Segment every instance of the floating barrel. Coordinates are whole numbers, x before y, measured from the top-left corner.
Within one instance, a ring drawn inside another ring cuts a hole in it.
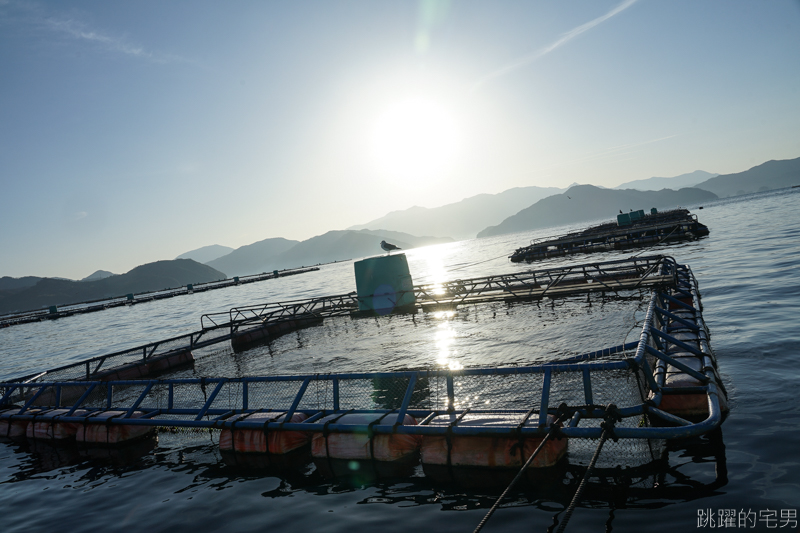
[[[310,439],[309,433],[300,431],[253,429],[237,429],[234,423],[233,429],[223,429],[220,435],[219,446],[221,451],[236,453],[286,454],[307,444]],[[236,414],[225,420],[231,422],[246,420],[250,422],[257,421],[265,425],[270,422],[285,422],[285,413],[267,412]],[[293,423],[300,423],[308,418],[306,414],[295,412],[288,422]]]
[[[30,439],[55,440],[64,440],[74,438],[82,424],[79,422],[63,422],[59,421],[60,418],[66,416],[70,409],[56,409],[37,414],[35,418],[28,423],[26,430],[26,436]],[[86,410],[77,410],[69,416],[84,416],[90,413]]]
[[[179,350],[161,355],[115,367],[100,371],[90,377],[91,380],[106,381],[120,381],[146,378],[193,364],[194,360],[193,353],[189,350]]]
[[[127,411],[108,411],[101,413],[93,413],[91,418],[98,418],[102,421],[92,421],[79,426],[75,436],[77,442],[89,444],[117,445],[147,436],[155,432],[155,428],[151,426],[135,425],[114,425],[103,422],[115,418],[119,418],[125,415]],[[132,414],[130,418],[140,418],[145,413],[137,411]]]
[[[14,407],[0,411],[0,437],[5,438],[20,438],[25,437],[28,424],[28,420],[14,420],[10,417],[19,413],[20,407]],[[41,411],[38,409],[30,409],[25,413],[32,414],[39,412]]]
[[[447,436],[423,436],[421,448],[421,461],[423,465],[491,467],[508,468],[520,468],[540,444],[543,437],[528,437],[524,438],[512,437],[470,436],[452,434]],[[514,425],[519,422],[519,417],[514,415],[468,414],[458,422],[458,427],[486,427]],[[567,439],[554,439],[550,438],[530,466],[534,468],[554,466],[567,452]],[[456,421],[457,415],[439,415],[429,423],[433,426],[448,426]],[[525,427],[535,427],[539,424],[538,419],[525,421]],[[548,426],[553,423],[553,417],[549,415],[547,421]]]
[[[312,445],[312,455],[316,460],[325,458],[354,460],[395,461],[406,459],[418,452],[421,439],[419,435],[397,434],[379,434],[318,432],[313,434]],[[321,427],[329,423],[334,424],[346,424],[370,426],[384,425],[393,426],[398,416],[397,413],[350,413],[330,415],[319,420],[316,424]],[[416,419],[406,414],[402,425],[416,425]]]
[[[322,324],[324,320],[324,318],[310,315],[308,316],[301,316],[293,319],[278,321],[270,323],[268,322],[259,327],[249,329],[235,333],[231,339],[231,345],[234,351],[238,351],[245,350],[255,345],[270,341],[273,339],[297,330]]]

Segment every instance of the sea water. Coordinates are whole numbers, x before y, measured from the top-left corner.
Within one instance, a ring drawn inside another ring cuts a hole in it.
[[[800,522],[800,408],[797,401],[799,341],[797,314],[800,290],[800,189],[786,189],[689,206],[711,230],[707,239],[651,249],[554,259],[529,265],[509,264],[507,255],[533,238],[566,232],[576,226],[464,241],[407,251],[414,283],[433,283],[590,261],[622,259],[634,253],[663,253],[691,266],[699,282],[712,342],[732,410],[712,448],[701,442],[670,447],[665,464],[637,479],[614,481],[608,490],[587,494],[566,531],[683,531],[709,529],[734,512],[736,528],[796,531]],[[398,531],[424,527],[439,531],[472,531],[503,489],[438,484],[421,475],[403,479],[377,481],[355,474],[345,479],[326,479],[311,463],[282,474],[227,465],[219,453],[214,432],[160,432],[157,442],[119,453],[31,443],[0,443],[0,505],[3,531],[95,531],[99,529],[166,531],[179,527],[201,531],[312,530],[317,531],[372,530]],[[583,302],[573,299],[552,305],[468,306],[449,316],[394,317],[380,320],[336,319],[238,355],[223,346],[204,352],[191,372],[197,375],[248,375],[298,371],[363,370],[535,363],[629,340],[641,306],[636,302]],[[243,305],[347,293],[354,290],[352,261],[323,266],[318,272],[0,330],[0,376],[9,378],[197,330],[201,315]],[[562,517],[580,471],[559,480],[566,486],[514,491],[483,531],[545,531]]]

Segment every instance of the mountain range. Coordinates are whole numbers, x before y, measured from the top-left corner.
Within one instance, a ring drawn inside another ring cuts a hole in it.
[[[497,194],[482,194],[470,197],[457,202],[434,208],[428,208],[416,206],[404,210],[391,212],[385,216],[360,225],[352,226],[347,229],[356,230],[368,229],[375,230],[389,230],[409,233],[415,235],[435,235],[441,237],[449,237],[459,240],[473,238],[477,232],[490,225],[498,223],[510,214],[529,206],[540,199],[565,191],[559,188],[530,186],[513,188]]]
[[[18,278],[0,277],[0,313],[156,290],[230,277],[382,254],[377,244],[383,239],[405,249],[472,237],[476,234],[480,237],[601,219],[612,219],[618,211],[683,206],[708,202],[717,198],[800,185],[800,158],[789,160],[769,161],[738,173],[719,175],[698,171],[671,178],[656,177],[624,183],[614,189],[574,184],[568,190],[551,187],[519,187],[496,194],[482,194],[436,208],[411,207],[345,230],[333,230],[301,242],[278,237],[267,239],[235,249],[215,244],[187,252],[172,261],[161,261],[140,266],[121,276],[100,269],[79,282],[57,278],[22,277]],[[435,235],[435,237],[418,237],[414,235]],[[695,187],[679,187],[688,183]]]
[[[175,259],[156,262],[138,266],[125,274],[117,275],[94,281],[76,281],[52,278],[40,278],[31,286],[27,280],[21,289],[17,283],[16,289],[0,291],[0,314],[37,309],[54,305],[62,305],[123,296],[130,293],[143,293],[184,286],[190,283],[200,283],[225,279],[224,274],[210,267],[189,259]],[[0,287],[10,287],[11,283],[5,281]],[[14,278],[1,278],[5,280]]]
[[[180,255],[175,258],[178,259],[191,259],[200,263],[208,263],[232,252],[234,249],[230,247],[216,244],[202,247]]]
[[[750,193],[777,189],[800,185],[800,158],[788,160],[771,160],[742,172],[716,176],[697,184],[698,188],[710,191],[721,197],[737,196]]]
[[[719,175],[699,170],[673,177],[654,177],[626,182],[613,188],[616,189],[633,189],[645,191],[654,191],[668,188],[673,190],[688,187],[694,187],[702,182]]]
[[[301,242],[279,238],[271,238],[238,248],[226,255],[206,264],[225,273],[230,277],[261,273],[273,270],[319,264],[368,256],[382,253],[379,244],[380,240],[387,240],[403,249],[407,249],[453,241],[449,238],[419,237],[401,232],[361,230],[333,230]]]

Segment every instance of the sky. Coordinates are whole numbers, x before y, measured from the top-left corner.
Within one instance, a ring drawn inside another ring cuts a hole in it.
[[[674,176],[698,170],[724,174],[742,171],[769,160],[800,158],[800,4],[799,0],[747,1],[732,0],[446,1],[303,1],[299,2],[91,1],[60,2],[0,0],[0,276],[52,276],[80,279],[99,269],[120,273],[214,243],[235,248],[274,236],[300,240],[367,221],[413,206],[436,207],[482,193],[497,193],[520,186],[566,187],[575,182],[611,187],[636,179]]]

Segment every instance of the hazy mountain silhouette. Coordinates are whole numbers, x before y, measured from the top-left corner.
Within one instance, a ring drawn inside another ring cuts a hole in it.
[[[231,247],[214,244],[215,245],[210,245],[186,252],[176,257],[176,259],[191,259],[201,263],[207,263],[224,256],[234,251]]]
[[[489,225],[498,223],[511,214],[520,210],[545,197],[560,193],[566,190],[553,187],[539,187],[531,186],[510,189],[498,194],[480,194],[457,202],[434,208],[427,208],[415,206],[405,210],[391,212],[385,216],[366,223],[348,228],[352,230],[371,229],[393,230],[415,235],[433,235],[441,237],[448,236],[459,240],[473,237],[477,232]]]
[[[33,286],[44,278],[33,276],[29,276],[18,278],[14,278],[7,276],[0,278],[0,296],[3,293],[12,293],[20,291]]]
[[[281,238],[270,238],[240,247],[225,255],[216,259],[206,262],[206,264],[230,276],[240,276],[265,272],[277,269],[275,258],[300,242]]]
[[[112,297],[119,297],[131,293],[148,292],[184,286],[190,283],[199,283],[226,279],[224,274],[212,268],[189,259],[179,259],[170,261],[160,261],[138,266],[127,273],[93,281],[77,281],[49,278],[42,278],[34,285],[12,294],[4,293],[0,296],[0,313],[33,310],[54,305],[64,305]]]
[[[795,185],[800,185],[800,158],[786,160],[772,160],[738,173],[719,175],[698,184],[697,187],[714,193],[721,197],[735,196],[755,192],[789,187]]]
[[[634,189],[644,191],[658,191],[666,188],[675,190],[688,187],[694,187],[698,184],[713,177],[720,175],[699,170],[692,172],[672,177],[654,177],[626,182],[613,189]]]
[[[301,242],[282,239],[269,239],[242,247],[229,254],[207,264],[231,276],[241,276],[266,272],[277,269],[293,268],[356,258],[383,253],[379,244],[381,240],[386,240],[406,249],[445,242],[452,242],[451,238],[418,237],[400,232],[364,230],[359,231],[345,230],[334,230]]]
[[[380,241],[385,240],[403,249],[407,249],[446,242],[452,242],[451,238],[419,237],[400,232],[376,230],[334,230],[302,242],[280,255],[277,259],[277,264],[282,268],[293,266],[307,265],[385,254],[380,246]]]
[[[94,281],[117,275],[111,272],[102,270],[97,270],[92,274],[80,280],[80,281],[84,282],[89,281]]]
[[[601,219],[613,220],[620,210],[624,212],[641,209],[648,211],[653,207],[661,209],[706,202],[717,199],[716,194],[696,188],[684,188],[677,191],[666,189],[659,191],[648,191],[604,189],[590,185],[581,185],[570,188],[567,192],[546,198],[510,217],[497,226],[487,228],[479,233],[477,237],[483,237]]]

